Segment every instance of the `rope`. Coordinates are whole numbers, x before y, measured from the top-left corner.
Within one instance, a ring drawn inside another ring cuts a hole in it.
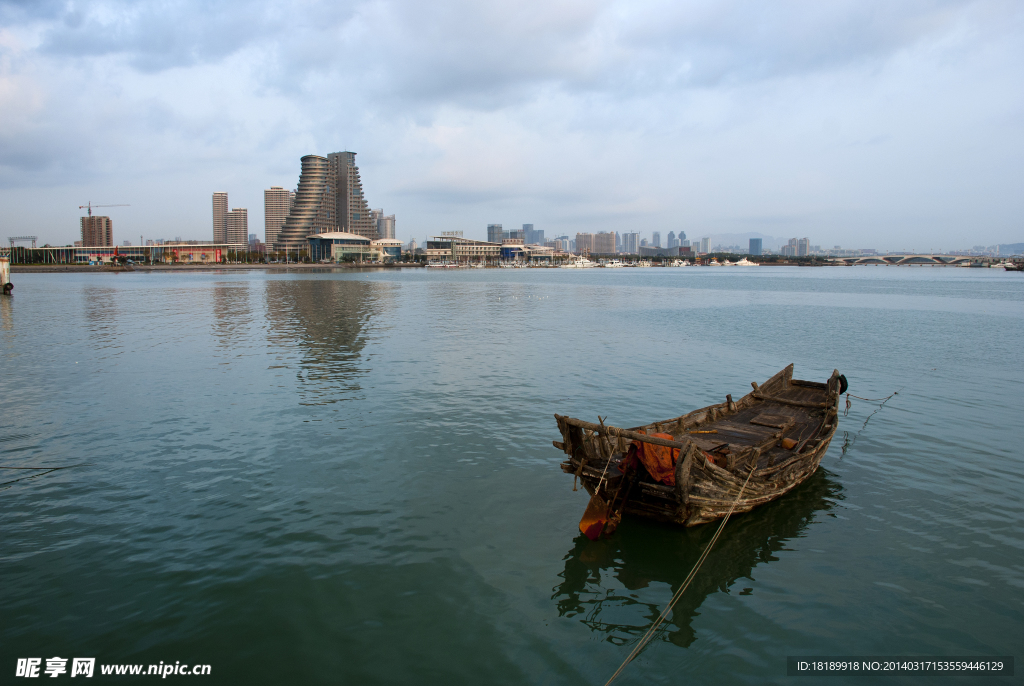
[[[844,416],[848,416],[848,413],[851,407],[850,397],[869,402],[878,402],[884,404],[894,396],[898,394],[902,387],[890,395],[883,398],[873,399],[856,396],[849,393],[846,394],[846,400],[844,412]]]
[[[666,607],[620,666],[607,682],[605,686],[609,686],[622,672],[629,663],[644,649],[673,608],[690,584],[704,562],[720,536],[725,526],[742,497],[746,487],[756,468],[756,461],[742,486],[736,499],[733,503],[716,532],[680,588],[676,592]]]
[[[595,494],[599,493],[604,480],[611,462],[611,456],[610,454],[606,456],[606,464],[601,478],[598,485],[595,489]],[[602,428],[606,428],[604,426],[603,419],[598,415],[599,422]],[[598,434],[598,446],[602,448],[600,441],[600,434]],[[604,454],[603,448],[601,451],[602,455]]]

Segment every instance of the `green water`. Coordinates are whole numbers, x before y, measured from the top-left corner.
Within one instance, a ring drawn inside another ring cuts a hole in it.
[[[662,632],[625,672],[622,684],[785,683],[787,655],[1023,655],[1024,557],[1021,382],[1024,378],[1024,277],[995,270],[887,268],[759,269],[489,270],[290,274],[15,274],[16,294],[0,301],[0,680],[12,682],[19,657],[95,657],[98,664],[209,663],[211,684],[604,684],[686,576],[714,529],[678,529],[628,518],[610,540],[589,543],[576,528],[588,498],[559,468],[555,412],[629,427],[737,396],[793,361],[797,377],[824,381],[835,367],[850,379],[852,394],[878,399],[901,389],[885,406],[855,399],[819,471],[794,494],[733,520]],[[970,677],[889,676],[875,683],[963,683]],[[9,468],[82,465],[52,473]],[[835,683],[835,678],[799,677],[797,683]],[[97,681],[140,681],[98,674]]]

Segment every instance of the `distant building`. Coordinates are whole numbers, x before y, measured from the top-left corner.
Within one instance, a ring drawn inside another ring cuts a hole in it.
[[[616,232],[600,232],[593,235],[593,248],[592,252],[598,254],[615,254]]]
[[[797,241],[797,256],[808,256],[810,253],[810,247],[809,238],[802,238]]]
[[[671,248],[675,247],[679,247],[679,240],[677,239],[674,231],[671,231],[668,233],[666,247]]]
[[[749,241],[749,246],[748,253],[751,255],[762,255],[762,238],[750,238]]]
[[[590,233],[577,233],[575,240],[575,250],[578,254],[591,253],[595,253],[594,234]]]
[[[661,247],[661,233],[655,230],[652,234],[652,240],[651,242],[653,247]]]
[[[378,227],[372,216],[363,192],[359,170],[355,163],[355,153],[350,151],[329,153],[326,158],[318,155],[307,155],[301,158],[302,167],[299,182],[289,214],[279,231],[274,246],[276,250],[307,250],[311,244],[305,240],[307,236],[334,232],[349,233],[373,240],[378,238]]]
[[[524,230],[511,229],[507,231],[503,231],[502,238],[504,240],[517,240],[525,242]]]
[[[93,247],[114,246],[112,234],[112,223],[109,217],[105,216],[87,216],[80,218],[80,225],[83,245],[87,247]]]
[[[706,253],[710,252],[710,237],[705,237],[701,238],[699,252]]]
[[[523,233],[524,243],[528,245],[545,245],[545,235],[543,230],[535,230],[533,224],[523,224]]]
[[[222,244],[227,243],[227,225],[228,203],[228,196],[227,192],[214,192],[212,198],[213,236],[213,242],[216,244]]]
[[[264,242],[272,246],[277,240],[278,234],[286,221],[294,200],[294,192],[286,190],[281,187],[272,187],[264,191],[265,215],[265,233]]]
[[[377,223],[379,240],[395,240],[396,222],[395,215],[380,216]]]
[[[502,224],[487,224],[487,242],[499,244],[500,245],[504,237],[504,234]]]
[[[244,249],[248,243],[248,235],[247,212],[247,208],[233,208],[227,215],[227,239],[225,243]]]
[[[639,254],[640,240],[640,233],[632,232],[621,234],[620,251],[625,254]]]

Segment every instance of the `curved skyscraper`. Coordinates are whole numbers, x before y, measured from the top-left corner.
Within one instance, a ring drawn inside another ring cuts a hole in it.
[[[301,173],[293,204],[286,220],[278,234],[274,249],[280,251],[301,250],[308,247],[306,239],[309,235],[337,230],[338,221],[335,215],[335,189],[330,177],[330,165],[327,158],[316,155],[308,155],[301,158]]]

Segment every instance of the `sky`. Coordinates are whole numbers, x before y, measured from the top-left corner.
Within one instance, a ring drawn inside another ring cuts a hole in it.
[[[659,0],[404,0],[110,1],[0,0],[0,237],[38,235],[40,243],[67,244],[79,238],[79,204],[130,204],[108,209],[117,242],[147,238],[212,239],[211,193],[227,190],[231,207],[247,207],[250,232],[263,237],[263,189],[297,186],[302,155],[355,150],[369,204],[396,215],[397,236],[406,240],[453,229],[484,240],[488,223],[533,224],[549,237],[581,231],[685,231],[688,237],[809,237],[815,245],[924,252],[1024,241],[1024,3],[1014,0],[832,0],[828,2]]]

